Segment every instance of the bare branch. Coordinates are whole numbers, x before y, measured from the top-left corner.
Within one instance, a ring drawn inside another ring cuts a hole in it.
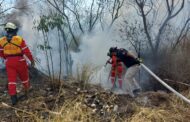
[[[109,28],[111,28],[113,24],[119,16],[119,11],[123,5],[124,4],[124,0],[122,0],[120,3],[120,0],[115,0],[114,3],[112,14],[112,20],[109,26]],[[116,3],[116,1],[117,1],[117,2]]]
[[[114,3],[112,11],[112,20],[114,17],[115,10],[116,4],[116,0],[114,0]]]
[[[183,0],[181,4],[181,6],[177,12],[173,14],[170,18],[172,18],[179,14],[179,13],[184,7],[184,0]]]
[[[130,5],[134,7],[137,12],[137,13],[140,17],[141,15],[139,8],[136,7],[136,5],[128,3],[130,4]]]
[[[64,7],[62,12],[59,7],[57,2],[54,0],[52,1],[54,1],[54,5],[50,0],[47,0],[49,4],[53,7],[62,15],[64,16],[62,17],[65,17],[68,24],[69,30],[74,41],[74,42],[78,48],[79,45],[78,42],[77,43],[76,38],[71,28],[71,26],[70,21],[68,17],[65,13],[64,11]],[[64,2],[64,1],[63,0],[63,2]]]
[[[141,3],[137,0],[135,0],[136,4],[139,6],[141,6]]]
[[[173,51],[175,49],[182,39],[182,36],[187,34],[188,30],[187,24],[190,22],[190,18],[188,18],[185,23],[183,27],[182,26],[182,30],[181,30],[176,42],[175,43],[173,47]],[[186,27],[187,27],[186,32],[185,29]],[[183,33],[185,31],[185,33],[184,35]]]
[[[151,3],[150,8],[145,15],[146,16],[149,14],[153,7],[153,3],[152,0],[151,1]]]
[[[9,8],[4,10],[0,12],[0,15],[14,8],[12,7]]]
[[[5,0],[3,0],[0,2],[0,6],[2,6],[2,5]]]
[[[84,32],[84,30],[81,24],[80,20],[80,16],[77,11],[78,10],[75,11],[70,8],[66,5],[64,6],[75,15],[76,19],[80,29],[82,32],[83,34]]]
[[[99,12],[100,10],[100,5],[99,3],[98,8],[96,14],[96,16],[93,23],[92,22],[92,26],[91,31],[97,21],[98,19],[98,18],[102,12],[103,11],[103,7],[101,10],[101,12]]]
[[[143,21],[143,22],[145,33],[148,39],[149,44],[152,51],[154,51],[155,50],[153,45],[151,37],[149,33],[147,23],[146,16],[144,12],[144,3],[143,2],[145,1],[141,1],[141,2],[137,0],[135,0],[140,10]]]
[[[89,26],[89,32],[91,30],[92,26],[92,20],[93,22],[92,18],[93,20],[92,14],[93,14],[92,10],[94,5],[94,0],[93,0],[91,4],[90,11]]]
[[[174,0],[172,0],[171,7],[171,12],[174,8]]]
[[[168,22],[169,21],[173,18],[178,14],[179,14],[179,12],[183,9],[184,5],[184,0],[183,0],[181,6],[177,12],[172,15],[172,13],[174,10],[175,9],[170,7],[172,7],[172,5],[170,6],[169,7],[171,11],[167,13],[169,14],[168,15],[161,26],[157,35],[156,40],[155,49],[157,53],[160,43],[161,39],[160,39],[164,29],[165,29],[166,26]],[[169,0],[165,0],[167,1]],[[168,5],[167,6],[168,8]]]
[[[168,10],[168,14],[171,14],[171,9],[169,3],[169,2],[170,1],[166,0],[167,10]]]

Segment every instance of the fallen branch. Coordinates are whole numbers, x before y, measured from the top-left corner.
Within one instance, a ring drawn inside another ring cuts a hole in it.
[[[176,95],[182,99],[189,104],[190,104],[190,100],[178,92],[167,84],[162,80],[155,74],[147,67],[143,64],[141,62],[141,66],[152,76],[159,82],[164,86],[171,91]]]
[[[22,112],[33,116],[36,117],[36,115],[30,112],[28,112],[24,110],[11,106],[3,102],[2,101],[2,105],[5,107],[14,109],[18,111],[21,111]],[[59,115],[61,115],[61,112],[57,112],[51,111],[47,109],[45,109],[46,111],[52,114]]]
[[[164,80],[169,82],[173,82],[183,85],[190,87],[190,85],[182,82],[172,80],[168,79],[164,79]]]
[[[2,103],[2,104],[4,107],[11,108],[15,110],[20,111],[27,114],[31,115],[36,118],[36,115],[32,114],[34,113],[28,112],[27,111],[14,107],[9,105],[3,102]]]

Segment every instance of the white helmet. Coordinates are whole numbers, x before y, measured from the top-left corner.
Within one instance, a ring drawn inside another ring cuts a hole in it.
[[[11,29],[16,30],[17,28],[17,26],[13,23],[9,22],[5,25],[4,29],[5,27],[5,31],[7,29]]]

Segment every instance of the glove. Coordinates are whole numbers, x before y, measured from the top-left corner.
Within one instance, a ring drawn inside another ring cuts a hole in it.
[[[143,60],[140,58],[136,58],[136,59],[139,63],[143,63]]]
[[[35,61],[33,59],[31,62],[31,67],[34,67],[35,65]]]

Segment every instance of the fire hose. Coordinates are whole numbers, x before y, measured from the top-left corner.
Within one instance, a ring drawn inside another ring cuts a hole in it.
[[[186,102],[190,104],[190,100],[175,90],[167,84],[156,75],[151,71],[148,67],[141,63],[141,66],[152,76],[157,80],[168,89],[176,95],[182,99]]]

